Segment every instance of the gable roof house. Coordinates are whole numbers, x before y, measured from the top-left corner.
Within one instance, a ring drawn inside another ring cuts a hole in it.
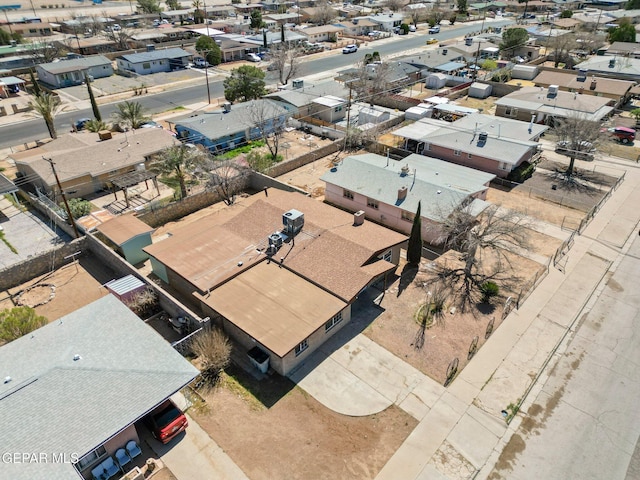
[[[614,101],[609,98],[590,95],[583,95],[577,92],[567,92],[559,90],[558,86],[553,85],[546,89],[539,87],[524,87],[501,98],[495,102],[496,108],[495,115],[519,120],[528,121],[533,117],[533,123],[553,124],[554,119],[562,119],[577,115],[587,120],[600,121],[612,113],[614,109],[613,105]]]
[[[59,192],[50,164],[45,158],[54,160],[61,186],[69,198],[82,197],[107,188],[113,179],[119,176],[139,169],[141,165],[148,166],[154,156],[164,149],[178,142],[164,129],[136,129],[126,134],[115,135],[112,139],[99,141],[97,133],[85,132],[65,135],[40,147],[11,155],[19,173],[33,185],[48,195]]]
[[[255,126],[258,121],[264,121],[263,131],[267,134],[277,128],[281,128],[290,114],[286,107],[272,100],[260,99],[232,105],[228,102],[222,110],[203,113],[172,121],[175,125],[175,131],[180,138],[194,144],[201,144],[212,152],[232,149],[247,142],[262,137],[260,129]]]
[[[39,329],[0,347],[0,364],[4,381],[0,386],[0,410],[11,413],[11,420],[0,423],[0,433],[4,452],[37,454],[38,461],[3,462],[2,477],[17,480],[43,479],[54,480],[92,478],[92,470],[113,456],[116,450],[124,447],[131,439],[140,445],[140,438],[135,423],[194,379],[199,372],[150,327],[143,322],[113,295],[108,295]]]
[[[362,17],[360,18],[354,18],[350,21],[346,20],[333,24],[333,25],[344,29],[344,36],[363,36],[367,35],[371,32],[379,28],[379,24],[371,20],[367,17]]]
[[[596,75],[600,77],[606,77],[624,80],[637,81],[640,76],[640,58],[630,57],[622,57],[610,55],[596,55],[576,65],[574,69],[587,71],[589,75]]]
[[[116,59],[119,70],[133,72],[142,75],[160,72],[167,72],[187,67],[191,59],[192,55],[180,48],[169,48],[160,50],[152,50],[144,52],[120,56]]]
[[[408,235],[411,231],[418,203],[421,202],[422,239],[428,242],[433,242],[437,236],[435,228],[445,217],[474,199],[485,200],[489,184],[495,175],[429,157],[413,154],[399,161],[389,160],[384,156],[373,154],[365,154],[346,157],[340,164],[326,172],[321,178],[326,184],[325,201],[353,212],[361,212],[366,217]]]
[[[231,207],[176,229],[171,237],[146,247],[155,274],[182,295],[200,303],[202,311],[223,326],[224,330],[249,351],[256,346],[267,355],[274,370],[285,376],[336,331],[350,320],[351,306],[361,291],[377,281],[396,268],[406,236],[370,222],[354,226],[354,216],[299,193],[270,189],[263,193],[240,199]]]
[[[315,100],[328,95],[332,95],[343,98],[348,97],[348,90],[343,83],[331,80],[313,83],[306,80],[294,80],[288,87],[269,94],[264,97],[278,102],[286,106],[287,109],[291,111],[296,118],[303,117],[310,115],[310,110]]]
[[[114,73],[111,61],[107,58],[101,55],[97,55],[79,58],[68,59],[36,65],[36,70],[39,81],[54,88],[60,88],[82,84],[85,80],[84,75],[85,71],[90,78],[96,79],[110,76]]]
[[[400,128],[392,133],[404,139],[404,148],[409,151],[436,158],[493,174],[499,177],[505,177],[525,161],[530,162],[538,151],[538,141],[541,134],[549,128],[545,126],[477,113],[472,113],[452,123],[428,118],[423,118],[410,125]]]
[[[609,98],[613,100],[612,106],[617,107],[625,103],[631,96],[630,91],[636,82],[594,76],[588,77],[587,73],[583,70],[575,74],[571,72],[561,71],[563,72],[546,70],[539,73],[533,81],[536,86],[547,88],[553,85],[557,85],[560,91],[576,92],[586,95],[594,95]]]
[[[392,32],[394,27],[400,26],[404,21],[405,15],[401,13],[393,13],[383,14],[382,13],[378,14],[368,15],[369,20],[377,24],[378,25],[378,29],[383,31]]]
[[[303,35],[307,36],[308,41],[312,43],[330,41],[335,41],[339,40],[344,29],[338,26],[332,25],[321,25],[323,26],[308,27],[300,31]]]

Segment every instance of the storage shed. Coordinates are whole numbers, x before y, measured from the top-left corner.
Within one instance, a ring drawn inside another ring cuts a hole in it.
[[[469,87],[469,91],[468,93],[469,97],[476,98],[484,99],[490,96],[492,90],[492,86],[488,84],[478,83],[480,82],[475,82]]]
[[[363,108],[359,111],[358,118],[358,124],[360,125],[370,123],[377,124],[389,120],[390,116],[389,112],[371,105],[371,106]]]
[[[151,235],[154,229],[131,214],[120,216],[101,224],[97,226],[97,230],[114,246],[116,251],[120,254],[131,264],[136,264],[144,261],[148,259],[148,255],[143,251],[143,248],[152,244],[152,240]]]
[[[140,293],[146,290],[147,286],[143,281],[131,274],[121,278],[112,280],[104,285],[105,288],[125,304],[134,298],[136,294]]]
[[[433,112],[433,108],[429,107],[429,108],[418,105],[419,106],[411,107],[405,111],[405,118],[408,120],[418,120],[422,118],[430,118]]]
[[[525,65],[517,65],[512,68],[511,77],[512,79],[516,79],[533,80],[537,76],[539,72],[539,68],[537,66]]]
[[[438,89],[444,87],[446,84],[448,76],[442,73],[435,73],[430,75],[426,78],[425,83],[426,88],[431,89]]]

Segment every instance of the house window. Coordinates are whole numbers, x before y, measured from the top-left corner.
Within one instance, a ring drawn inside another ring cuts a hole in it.
[[[429,151],[431,150],[431,146],[430,143],[424,143],[424,146],[423,151]]]
[[[353,200],[354,198],[353,192],[349,191],[350,190],[343,189],[343,197],[344,197],[350,200]]]
[[[338,112],[342,111],[342,106],[337,106],[334,108],[334,112]]]
[[[459,156],[461,155],[461,151],[459,150],[454,150],[454,152],[453,152],[455,156]]]
[[[405,211],[402,211],[401,215],[401,219],[409,222],[413,222],[415,216],[413,213]]]
[[[499,168],[502,170],[510,170],[507,162],[500,162],[499,164]]]
[[[96,449],[90,452],[81,458],[77,463],[77,470],[81,471],[100,460],[107,454],[105,447],[101,446]]]
[[[150,69],[150,63],[148,62],[146,62],[142,64],[142,68],[145,69]]]
[[[379,207],[378,201],[368,198],[367,201],[367,206],[369,207],[377,210]]]
[[[304,339],[300,344],[295,347],[295,355],[297,356],[299,355],[308,348],[308,339]]]
[[[468,153],[468,159],[471,159],[472,158],[472,154],[470,153]]]
[[[515,117],[517,114],[517,108],[507,107],[505,109],[505,116]]]
[[[390,249],[388,250],[378,257],[379,258],[385,261],[390,262],[392,261],[392,250]]]
[[[342,315],[342,311],[341,311],[325,324],[325,332],[327,332],[331,330],[334,326],[340,323],[343,319]]]

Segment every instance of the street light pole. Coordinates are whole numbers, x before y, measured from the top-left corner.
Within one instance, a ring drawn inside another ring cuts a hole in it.
[[[473,79],[474,83],[477,77],[478,67],[478,60],[481,43],[481,40],[479,40],[474,63],[474,68],[472,81]],[[485,7],[483,10],[483,19],[482,21],[480,34],[482,34],[483,33],[486,16],[487,4],[488,0],[485,0]]]

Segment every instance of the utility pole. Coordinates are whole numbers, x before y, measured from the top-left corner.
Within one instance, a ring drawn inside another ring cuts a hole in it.
[[[486,16],[487,2],[489,0],[485,0],[485,7],[483,10],[483,17],[481,29],[480,33],[481,37],[478,42],[478,46],[475,57],[473,76],[472,81],[476,81],[478,69],[479,69],[478,62],[479,53],[482,40],[482,33],[483,33]]]
[[[47,158],[43,157],[43,159],[50,164],[57,184],[60,190],[61,194],[67,213],[75,234],[76,238],[80,238],[75,221],[72,215],[64,192],[62,188],[60,183],[59,178],[55,169],[55,164],[51,158]]]
[[[205,71],[206,83],[207,91],[208,103],[210,106],[211,102],[210,89],[208,77],[208,69],[209,65],[208,60],[208,55],[209,51],[205,51]]]
[[[346,151],[350,125],[350,113],[352,97],[352,84],[354,80],[349,80],[349,81],[345,83],[348,83],[349,91],[349,96],[347,106],[347,122],[345,134],[345,140],[343,148],[343,151]]]

